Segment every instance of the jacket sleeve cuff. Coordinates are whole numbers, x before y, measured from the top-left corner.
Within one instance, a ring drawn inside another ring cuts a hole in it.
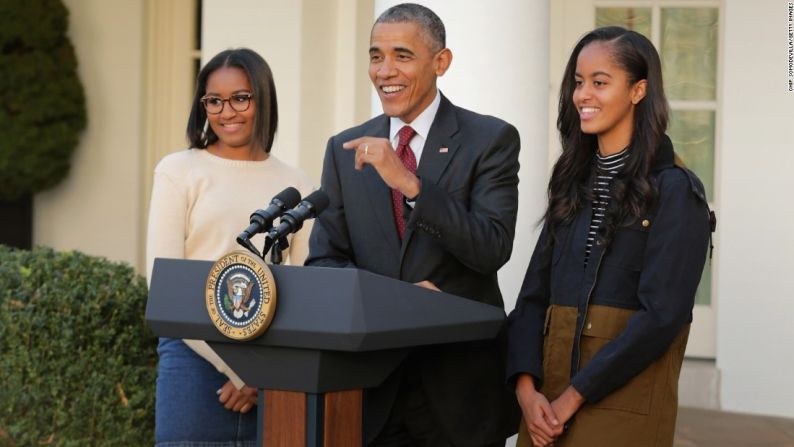
[[[576,375],[571,381],[571,385],[585,400],[587,402],[592,404],[600,400],[606,396],[602,393],[600,393],[594,383],[588,378],[581,375]]]
[[[527,374],[532,375],[536,390],[540,390],[542,386],[542,378],[534,373],[529,371],[518,371],[513,373],[508,372],[506,380],[506,385],[510,390],[515,390],[516,385],[518,378],[521,374]]]
[[[404,215],[407,220],[407,225],[422,230],[437,239],[441,239],[441,228],[424,218],[432,215],[433,203],[442,203],[449,200],[447,193],[436,185],[429,181],[420,177],[421,186],[420,193],[413,200],[413,206],[410,206],[406,198],[404,202]]]
[[[537,361],[532,361],[533,358],[537,358],[537,355],[533,355],[531,351],[526,349],[510,346],[510,342],[508,341],[506,368],[506,383],[514,389],[517,378],[520,374],[529,374],[533,377],[537,389],[541,388],[543,381],[543,375],[542,364]]]

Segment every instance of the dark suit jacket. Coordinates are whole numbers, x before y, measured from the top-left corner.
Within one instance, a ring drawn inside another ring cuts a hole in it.
[[[421,191],[413,210],[406,207],[407,226],[402,244],[399,239],[392,210],[390,190],[373,167],[367,164],[361,172],[354,169],[354,151],[341,148],[344,142],[363,136],[389,137],[389,118],[382,115],[330,138],[325,156],[321,187],[330,197],[330,204],[314,224],[306,266],[355,267],[409,282],[429,280],[445,292],[494,305],[504,306],[497,280],[497,270],[511,257],[518,203],[518,170],[519,134],[513,126],[497,118],[479,115],[455,106],[442,96],[441,103],[425,144],[417,173],[421,181]],[[519,416],[514,395],[504,384],[502,343],[491,341],[452,344],[415,349],[407,363],[417,369],[433,412],[450,439],[459,445],[480,445],[503,439],[516,431]],[[368,392],[365,429],[368,440],[373,439],[385,423],[398,388],[402,371],[398,371],[381,386]]]

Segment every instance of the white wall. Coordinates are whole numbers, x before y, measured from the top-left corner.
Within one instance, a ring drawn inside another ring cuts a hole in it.
[[[791,170],[794,166],[794,93],[789,93],[786,84],[787,62],[787,43],[786,2],[775,0],[748,2],[741,0],[725,0],[724,21],[724,66],[722,84],[724,104],[721,128],[722,149],[718,163],[720,196],[716,250],[721,254],[716,290],[719,295],[717,315],[717,365],[722,374],[721,393],[722,407],[726,410],[794,417],[794,396],[790,377],[794,368],[794,294],[791,279],[793,266],[794,236],[791,225],[794,212],[790,204],[794,183]]]
[[[371,13],[371,4],[354,0],[238,0],[231,9],[228,2],[221,0],[204,0],[203,5],[202,46],[202,64],[224,49],[247,46],[262,55],[271,67],[275,79],[279,108],[279,127],[272,152],[285,162],[301,168],[319,185],[323,156],[327,139],[332,135],[352,125],[366,116],[368,105],[366,85],[366,39]]]
[[[77,249],[86,253],[137,264],[141,237],[140,227],[141,155],[142,61],[144,4],[138,0],[63,0],[69,12],[69,35],[75,48],[79,65],[78,70],[85,89],[88,115],[88,124],[72,160],[71,172],[66,179],[52,190],[35,195],[33,241],[37,245],[46,245],[59,250]]]
[[[548,178],[548,88],[549,6],[547,1],[501,0],[497,2],[477,0],[423,0],[416,2],[431,8],[444,22],[447,34],[447,45],[454,55],[450,69],[439,81],[439,87],[454,104],[481,113],[497,116],[516,126],[521,136],[519,200],[519,214],[512,258],[499,272],[500,285],[508,312],[513,309],[539,230],[536,225],[545,208],[545,190]],[[376,0],[375,17],[389,7],[402,2],[391,0]],[[381,113],[380,103],[373,91],[373,113]]]
[[[300,141],[299,130],[300,77],[295,75],[300,72],[300,51],[302,38],[301,27],[295,25],[301,23],[302,1],[280,1],[238,0],[232,9],[228,2],[220,0],[208,0],[203,2],[202,44],[202,65],[219,52],[229,48],[247,47],[257,52],[266,59],[272,70],[276,84],[279,107],[279,130],[274,144],[273,153],[287,163],[297,165],[300,159],[298,150]]]

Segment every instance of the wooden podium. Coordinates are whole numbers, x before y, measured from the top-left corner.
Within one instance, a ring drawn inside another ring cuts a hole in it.
[[[363,445],[363,389],[377,386],[398,366],[413,346],[488,339],[496,336],[505,318],[504,309],[447,294],[433,291],[362,270],[309,267],[270,266],[276,282],[278,294],[276,316],[267,332],[256,340],[236,341],[225,337],[212,324],[204,303],[205,281],[213,262],[157,258],[154,265],[146,312],[146,321],[157,336],[205,340],[247,385],[260,389],[258,445],[270,447],[354,447]]]

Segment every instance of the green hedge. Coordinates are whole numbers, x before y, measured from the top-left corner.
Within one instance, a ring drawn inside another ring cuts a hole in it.
[[[56,252],[50,249],[16,250],[0,245],[0,388],[0,446],[124,446],[153,445],[154,409],[154,392],[156,373],[156,340],[145,324],[144,317],[147,292],[145,281],[128,266],[75,252]]]
[[[0,137],[0,200],[12,201],[25,195],[42,191],[59,183],[69,172],[72,154],[77,146],[80,134],[86,125],[86,107],[83,87],[77,72],[77,62],[74,50],[67,36],[68,11],[60,0],[1,0],[0,5]]]

